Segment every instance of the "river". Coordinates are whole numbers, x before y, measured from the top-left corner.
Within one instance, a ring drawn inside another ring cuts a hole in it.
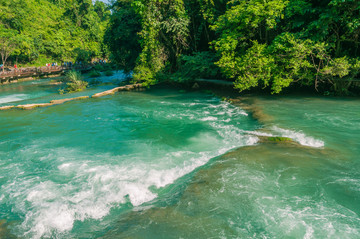
[[[360,100],[355,98],[325,98],[300,96],[284,97],[251,96],[252,106],[263,112],[264,120],[255,119],[251,113],[204,92],[185,92],[172,89],[155,89],[144,92],[122,92],[112,96],[71,102],[61,105],[31,110],[12,110],[0,112],[0,237],[29,238],[360,238]],[[48,79],[3,86],[0,91],[0,105],[46,102],[53,98],[89,95],[112,87],[111,85],[99,86],[80,93],[63,96],[57,95],[58,86],[48,85]],[[259,142],[262,135],[282,136],[292,138],[295,143]]]

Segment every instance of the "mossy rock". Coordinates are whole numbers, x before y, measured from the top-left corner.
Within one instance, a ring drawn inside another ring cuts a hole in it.
[[[194,83],[194,85],[192,87],[193,90],[196,90],[200,88],[200,86],[196,83]]]
[[[114,75],[113,71],[110,70],[105,72],[105,76],[113,76]]]
[[[0,106],[0,111],[3,110],[7,110],[12,109],[16,106],[3,106],[1,108]]]
[[[221,101],[229,102],[228,103],[232,104],[232,100],[228,97],[223,97],[222,96]]]
[[[270,137],[266,136],[257,136],[259,139],[259,143],[268,143],[287,144],[296,145],[300,146],[301,145],[292,139],[287,137],[273,136]]]
[[[93,70],[89,73],[89,75],[91,78],[100,77],[101,75],[101,73],[99,71]]]
[[[206,94],[213,95],[215,94],[210,90],[203,90],[202,92]]]
[[[268,137],[267,140],[273,142],[292,142],[294,141],[290,138],[286,137]]]

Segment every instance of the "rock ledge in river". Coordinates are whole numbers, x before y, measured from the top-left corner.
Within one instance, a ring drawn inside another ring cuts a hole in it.
[[[55,100],[50,101],[51,104],[54,105],[61,104],[69,101],[80,100],[89,98],[89,96],[79,96],[81,97],[70,98]]]
[[[296,145],[300,145],[292,139],[288,137],[274,136],[258,136],[260,140],[259,142],[262,143],[283,143],[287,144],[288,143]]]
[[[113,88],[113,89],[98,93],[93,95],[92,98],[96,98],[108,95],[115,94],[116,92],[123,91],[128,91],[138,89],[140,89],[145,88],[140,84],[135,84],[133,85],[129,85]]]
[[[0,106],[0,110],[8,110],[13,108],[16,106],[2,106],[1,108]]]
[[[55,100],[53,100],[49,103],[41,103],[29,104],[13,106],[6,106],[0,107],[0,110],[7,110],[16,108],[19,109],[28,110],[40,107],[45,107],[55,105],[62,104],[69,101],[80,100],[89,98],[89,96],[79,96],[81,97],[70,98]]]

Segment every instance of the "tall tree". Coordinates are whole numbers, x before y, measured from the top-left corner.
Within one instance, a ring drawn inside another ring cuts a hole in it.
[[[175,71],[177,67],[177,59],[187,45],[189,19],[186,13],[183,1],[181,0],[135,0],[133,3],[135,10],[141,17],[142,29],[140,33],[142,51],[138,59],[138,63],[134,70],[134,79],[137,81],[143,81],[147,84],[153,84],[157,79],[158,74],[165,70],[165,69],[171,72]]]
[[[136,61],[141,51],[140,41],[140,37],[138,33],[141,31],[141,17],[136,12],[132,4],[133,1],[129,0],[117,0],[112,7],[113,15],[112,13],[108,28],[105,37],[105,41],[112,53],[112,59],[122,68],[127,72],[132,71],[136,65]]]
[[[8,58],[16,49],[18,45],[18,36],[16,31],[11,29],[6,29],[4,26],[0,25],[0,50],[1,58],[3,66],[3,71],[5,70],[5,66]]]

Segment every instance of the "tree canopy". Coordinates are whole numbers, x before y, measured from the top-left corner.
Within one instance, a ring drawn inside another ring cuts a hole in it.
[[[127,72],[133,72],[133,80],[148,86],[164,80],[187,81],[202,78],[214,78],[234,81],[234,87],[240,91],[260,87],[273,93],[278,93],[290,86],[311,86],[315,89],[324,91],[330,88],[340,93],[347,93],[355,77],[359,77],[360,59],[360,2],[355,0],[185,0],[113,0],[110,6],[101,1],[83,0],[0,0],[0,47],[3,64],[8,61],[35,64],[42,64],[48,60],[65,61],[89,61],[95,58],[109,58]]]
[[[14,0],[10,1],[6,0],[0,0],[0,26],[3,32],[11,31],[15,35],[18,40],[15,48],[11,53],[9,58],[14,62],[38,64],[51,60],[56,61],[88,61],[92,58],[107,56],[107,48],[103,42],[104,35],[110,15],[111,14],[106,4],[100,1],[94,3],[90,0]],[[9,38],[7,45],[13,45],[14,41]]]
[[[234,81],[234,87],[241,91],[257,87],[268,89],[273,93],[278,93],[293,84],[311,86],[318,90],[331,86],[334,90],[346,92],[353,78],[359,74],[360,56],[359,42],[360,30],[360,2],[353,0],[265,0],[124,0],[118,0],[113,3],[109,27],[106,38],[114,59],[126,69],[134,71],[134,80],[150,85],[162,80],[191,80],[197,77],[226,79]]]

